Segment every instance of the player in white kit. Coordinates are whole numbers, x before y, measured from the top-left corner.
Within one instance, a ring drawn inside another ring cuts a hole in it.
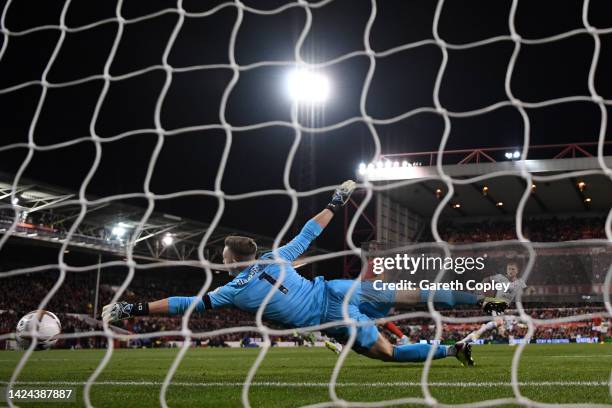
[[[483,279],[483,282],[508,283],[510,285],[506,291],[502,290],[498,290],[495,297],[505,300],[509,306],[514,301],[519,291],[523,290],[527,286],[524,280],[519,277],[519,264],[515,261],[509,261],[506,265],[505,275],[497,274]],[[493,320],[484,324],[477,330],[472,332],[461,341],[464,342],[473,342],[479,338],[488,331],[496,328],[501,336],[507,330],[511,331],[518,320],[513,316],[498,315],[495,311],[491,313],[497,317]]]

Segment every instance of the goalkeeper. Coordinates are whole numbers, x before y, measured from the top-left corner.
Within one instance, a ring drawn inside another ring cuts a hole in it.
[[[306,223],[299,235],[287,244],[279,248],[277,254],[282,260],[275,263],[263,264],[256,263],[257,244],[251,238],[237,236],[227,236],[222,260],[228,267],[233,280],[198,299],[194,297],[172,297],[151,302],[130,303],[124,302],[112,303],[103,308],[102,317],[105,322],[113,322],[138,316],[155,315],[183,315],[193,301],[197,302],[195,311],[201,313],[213,308],[232,307],[255,313],[271,289],[278,281],[282,267],[285,272],[284,278],[266,306],[263,315],[265,319],[295,328],[313,326],[329,322],[343,321],[342,305],[346,295],[353,284],[354,280],[325,280],[320,276],[311,281],[304,278],[292,267],[292,261],[305,252],[310,244],[330,222],[338,210],[346,204],[355,188],[355,182],[348,180],[335,190],[331,202],[323,210]],[[428,344],[411,344],[394,346],[378,332],[374,320],[386,316],[393,306],[402,307],[427,302],[429,292],[424,290],[406,291],[382,291],[373,289],[372,283],[365,281],[356,287],[348,305],[349,316],[357,323],[354,350],[368,357],[385,361],[408,362],[423,362],[432,346]],[[505,308],[505,302],[492,298],[485,298],[466,292],[437,290],[434,294],[434,303],[452,308],[456,304],[479,304],[486,310]],[[439,346],[435,352],[434,359],[456,356],[463,365],[473,365],[470,344],[460,342],[453,346]],[[327,329],[324,333],[345,343],[354,328],[349,325],[341,325]],[[231,264],[250,261],[254,263],[246,267],[236,268]],[[273,252],[262,255],[260,260],[274,260]]]

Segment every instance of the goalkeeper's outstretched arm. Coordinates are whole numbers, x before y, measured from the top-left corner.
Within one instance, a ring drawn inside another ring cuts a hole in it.
[[[107,322],[114,322],[127,319],[138,316],[147,316],[151,315],[164,316],[172,316],[183,315],[187,310],[192,302],[196,301],[195,312],[200,313],[204,312],[207,308],[205,304],[208,294],[203,298],[183,296],[176,296],[150,302],[144,302],[130,303],[125,301],[114,303],[104,306],[102,313],[102,319]]]

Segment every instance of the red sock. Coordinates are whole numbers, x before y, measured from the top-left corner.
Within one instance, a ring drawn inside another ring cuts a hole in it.
[[[384,325],[384,327],[400,338],[404,337],[404,334],[396,324],[392,322],[389,322]]]

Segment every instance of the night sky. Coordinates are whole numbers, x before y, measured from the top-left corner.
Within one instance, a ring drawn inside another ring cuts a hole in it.
[[[594,46],[591,35],[581,34],[547,44],[522,46],[511,85],[516,98],[531,102],[573,95],[588,95],[587,78]],[[436,45],[425,45],[378,59],[367,100],[368,115],[380,119],[389,118],[418,107],[433,106],[433,89],[442,54]],[[366,125],[357,123],[324,133],[304,134],[291,174],[291,185],[299,191],[334,184],[353,177],[358,163],[371,160],[375,148]],[[440,91],[440,102],[451,112],[477,109],[506,99],[503,80],[514,45],[510,40],[466,50],[449,50],[449,60]],[[228,193],[241,193],[265,189],[283,189],[283,170],[294,135],[293,128],[268,127],[257,130],[235,132],[222,187]],[[166,137],[153,174],[151,190],[158,194],[190,189],[212,189],[226,137],[222,130],[205,130]],[[219,123],[219,103],[233,72],[227,68],[175,73],[161,112],[162,126],[168,130],[190,126]],[[369,0],[337,0],[312,11],[312,27],[301,53],[308,62],[323,62],[363,48],[363,34],[371,9]],[[165,72],[159,69],[112,83],[95,126],[97,135],[106,139],[129,130],[154,128],[154,107],[165,80]],[[263,67],[243,72],[229,99],[226,116],[229,123],[238,127],[273,120],[290,121],[290,103],[283,86],[288,67]],[[49,145],[88,136],[94,107],[103,85],[102,79],[49,91],[33,136],[36,145]],[[241,65],[264,61],[290,61],[305,21],[304,9],[294,8],[267,17],[246,12],[236,40],[236,62]],[[158,135],[147,132],[102,145],[102,160],[87,191],[97,197],[143,191],[144,176]],[[167,61],[175,68],[206,64],[228,64],[228,40],[238,12],[229,6],[206,18],[186,18]],[[438,32],[446,42],[459,44],[507,34],[511,1],[445,1]],[[370,41],[375,52],[412,42],[431,39],[435,1],[380,0]],[[110,23],[68,35],[48,76],[48,82],[58,83],[101,74],[117,30],[117,23]],[[599,108],[593,103],[581,102],[529,110],[532,144],[596,141],[600,124]],[[126,26],[110,72],[115,77],[161,63],[163,51],[179,16],[170,13]],[[448,149],[522,145],[522,121],[516,109],[508,107],[467,119],[453,119]],[[0,89],[39,79],[58,39],[59,30],[47,30],[11,38],[0,62]],[[35,153],[23,176],[77,191],[93,162],[94,144],[90,141],[59,149]],[[538,38],[581,28],[582,1],[524,1],[519,1],[515,28],[523,38]],[[369,64],[367,56],[351,58],[325,68],[332,81],[332,96],[315,125],[326,126],[359,115],[359,97]],[[434,114],[420,114],[392,124],[377,126],[383,153],[411,152],[438,149],[443,129],[442,117]],[[289,198],[272,196],[228,203],[221,224],[274,236],[285,222],[289,209]],[[38,84],[0,95],[0,146],[27,142],[28,129],[42,88]],[[13,1],[6,14],[5,27],[11,31],[20,31],[45,24],[58,24],[63,1]],[[196,197],[156,202],[156,210],[209,222],[217,208],[216,200]],[[73,28],[114,16],[115,1],[77,0],[69,5],[66,24]],[[612,34],[601,35],[601,54],[596,77],[597,92],[605,98],[612,99]],[[177,5],[175,1],[125,1],[121,13],[128,20]],[[612,4],[607,0],[591,1],[589,20],[596,27],[612,27]],[[23,148],[0,151],[0,170],[14,175],[28,150]],[[310,208],[324,205],[330,193],[317,195],[316,204],[302,199],[299,220],[310,215]],[[223,2],[183,1],[184,9],[195,12],[208,10]],[[243,1],[246,5],[271,10],[287,1]],[[337,222],[332,228],[335,245],[323,240],[321,244],[338,248],[342,222]]]

